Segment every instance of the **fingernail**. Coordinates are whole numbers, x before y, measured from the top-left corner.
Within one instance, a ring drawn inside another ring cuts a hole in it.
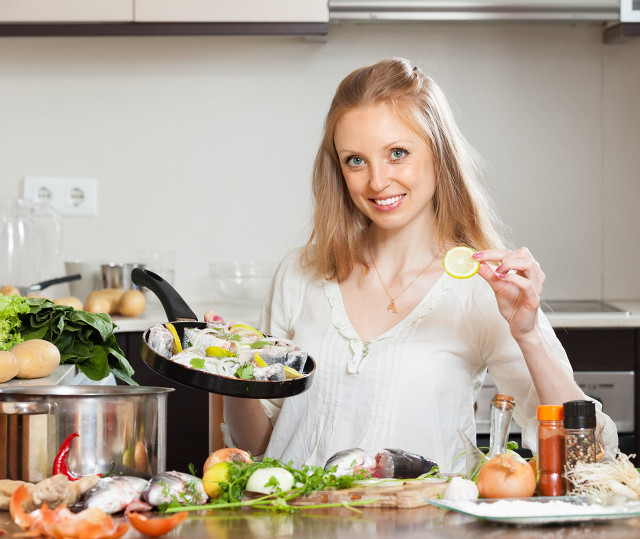
[[[498,273],[501,273],[503,266],[501,265],[497,267],[495,271]]]
[[[481,260],[483,257],[483,253],[481,252],[476,252],[472,254],[472,258],[473,258],[476,260]]]
[[[213,319],[213,322],[222,322],[224,321],[222,317],[218,315],[215,315]]]
[[[503,279],[509,276],[509,273],[498,273],[498,277]]]

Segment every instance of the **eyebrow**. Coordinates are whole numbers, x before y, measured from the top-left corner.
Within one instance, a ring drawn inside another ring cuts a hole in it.
[[[402,140],[397,140],[387,144],[383,147],[386,149],[390,149],[396,147],[400,145],[405,145],[414,143],[415,141],[404,140],[400,139]],[[355,150],[351,150],[345,149],[339,150],[336,148],[337,154],[345,154],[343,153],[352,154],[358,154],[362,152]]]

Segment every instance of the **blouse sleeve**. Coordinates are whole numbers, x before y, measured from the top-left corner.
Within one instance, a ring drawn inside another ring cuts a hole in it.
[[[284,258],[278,267],[274,276],[261,313],[259,327],[263,333],[276,337],[290,339],[294,338],[291,324],[297,313],[305,282],[299,266],[300,249],[295,249]],[[274,426],[280,414],[284,399],[262,399],[260,403]]]
[[[537,453],[537,407],[540,401],[521,350],[512,336],[507,322],[500,313],[492,290],[486,282],[482,281],[482,286],[477,286],[470,298],[469,309],[473,309],[472,316],[468,318],[475,328],[479,353],[488,369],[500,393],[513,396],[516,403],[512,416],[522,430],[522,445]],[[598,427],[597,437],[607,453],[613,455],[618,445],[617,430],[612,420],[602,412],[601,402],[595,401]],[[546,316],[539,309],[538,314],[538,322],[542,330],[543,337],[562,367],[573,377],[573,371],[567,355]],[[594,400],[583,393],[583,399]]]

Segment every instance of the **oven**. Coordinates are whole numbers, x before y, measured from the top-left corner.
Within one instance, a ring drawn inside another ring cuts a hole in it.
[[[615,422],[618,432],[620,450],[626,454],[637,454],[636,445],[635,422],[635,376],[634,371],[576,371],[573,378],[586,395],[602,403],[602,410]],[[489,443],[490,421],[490,405],[492,397],[500,391],[488,373],[476,400],[476,419],[477,441],[478,447],[488,447]],[[520,427],[516,422],[512,421],[509,439],[515,441],[521,446]],[[518,451],[525,456],[531,456],[530,451],[523,450]]]

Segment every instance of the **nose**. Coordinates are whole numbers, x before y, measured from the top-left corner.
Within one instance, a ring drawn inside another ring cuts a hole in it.
[[[369,179],[369,185],[371,189],[377,192],[381,192],[390,184],[391,180],[387,173],[386,167],[382,164],[370,164],[369,169],[370,174]]]

